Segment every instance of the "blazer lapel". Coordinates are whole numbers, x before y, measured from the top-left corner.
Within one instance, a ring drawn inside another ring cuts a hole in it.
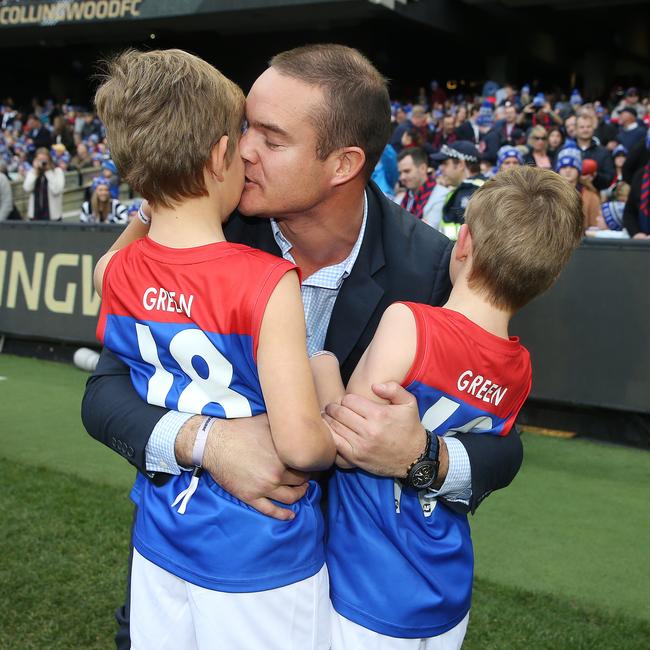
[[[385,264],[384,252],[381,229],[381,208],[372,187],[368,186],[366,191],[368,199],[368,212],[364,237],[357,259],[348,278],[343,282],[332,313],[324,347],[336,355],[341,365],[343,365],[362,335],[372,315],[384,294],[384,289],[373,277]]]

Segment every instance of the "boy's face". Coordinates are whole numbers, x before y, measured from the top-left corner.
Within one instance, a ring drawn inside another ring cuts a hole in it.
[[[330,180],[326,161],[318,160],[317,153],[318,134],[310,118],[324,105],[324,98],[321,89],[279,73],[273,68],[268,68],[257,80],[251,89],[246,101],[246,115],[248,127],[240,142],[240,151],[244,160],[246,180],[238,209],[245,215],[256,215],[269,217],[286,216],[307,212],[316,206],[328,192]]]
[[[577,169],[573,167],[569,166],[564,167],[560,168],[559,172],[561,176],[562,176],[566,179],[573,184],[577,184],[579,173]]]
[[[238,142],[232,154],[230,162],[224,173],[224,182],[223,186],[224,198],[227,204],[224,211],[226,215],[230,215],[239,204],[244,186],[245,175],[244,168],[244,162],[242,158]]]

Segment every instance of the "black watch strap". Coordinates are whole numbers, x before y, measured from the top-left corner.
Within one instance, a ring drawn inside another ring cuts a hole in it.
[[[427,438],[426,445],[423,453],[409,468],[407,472],[407,476],[404,482],[407,487],[417,490],[429,489],[435,482],[437,478],[439,469],[439,443],[437,435],[429,430],[425,430]]]

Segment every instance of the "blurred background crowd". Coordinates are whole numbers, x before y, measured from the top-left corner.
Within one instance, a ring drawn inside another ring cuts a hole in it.
[[[454,238],[471,194],[493,175],[514,165],[534,165],[554,170],[573,184],[582,197],[585,232],[589,236],[645,239],[650,236],[649,206],[650,180],[648,129],[650,122],[650,96],[634,87],[614,87],[606,98],[585,98],[578,87],[564,93],[549,93],[528,84],[517,87],[487,81],[478,95],[450,91],[434,81],[415,97],[390,103],[394,132],[372,177],[386,194],[429,225]],[[120,179],[106,141],[103,125],[90,108],[34,98],[29,106],[16,106],[10,96],[0,100],[0,220],[9,219],[125,223],[136,214],[140,202]]]

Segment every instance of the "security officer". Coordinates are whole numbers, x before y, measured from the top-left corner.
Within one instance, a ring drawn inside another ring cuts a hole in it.
[[[444,145],[438,153],[431,157],[435,160],[440,161],[440,168],[441,174],[452,189],[443,208],[440,229],[450,239],[455,240],[461,225],[464,223],[464,215],[466,207],[473,193],[485,183],[486,177],[480,173],[479,152],[472,143],[465,141],[459,141],[449,145]]]

